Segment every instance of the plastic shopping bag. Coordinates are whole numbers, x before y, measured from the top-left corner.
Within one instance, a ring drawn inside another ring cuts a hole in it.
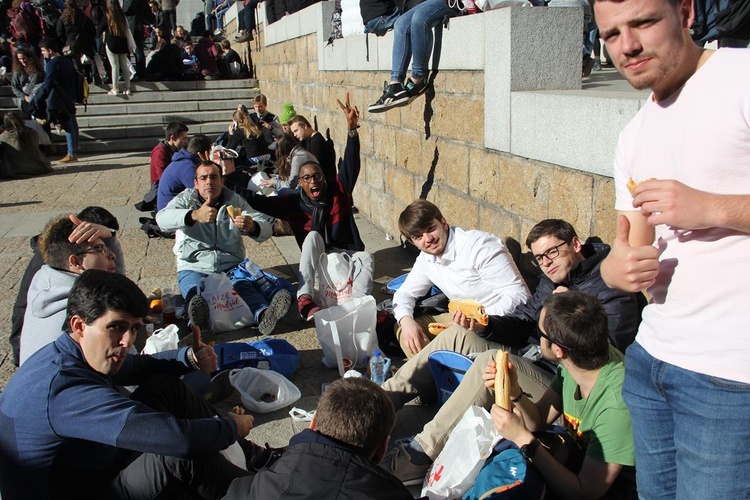
[[[330,252],[332,253],[322,253],[319,258],[318,268],[319,284],[319,289],[317,293],[318,298],[317,302],[321,307],[326,308],[336,306],[350,301],[353,297],[354,271],[354,264],[351,256],[345,253]]]
[[[164,328],[156,331],[147,339],[144,347],[141,353],[150,355],[166,351],[178,349],[179,338],[177,325],[171,324]]]
[[[339,375],[344,376],[344,358],[351,360],[355,369],[366,369],[366,362],[374,350],[378,348],[376,329],[376,306],[374,297],[367,296],[356,298],[345,304],[320,310],[314,314],[317,335],[324,354],[323,364],[329,368],[339,367]]]
[[[254,320],[252,312],[244,301],[234,289],[228,277],[222,273],[213,273],[204,278],[204,288],[202,295],[209,304],[211,326],[214,331],[219,332],[236,330],[251,325]]]
[[[299,389],[285,377],[277,372],[248,367],[242,369],[232,370],[229,375],[230,384],[239,392],[243,405],[250,410],[261,413],[269,413],[290,405],[297,401],[301,396]]]
[[[494,445],[502,439],[494,428],[490,414],[485,409],[475,406],[469,407],[451,433],[445,446],[429,470],[424,482],[421,495],[427,497],[431,500],[459,498],[469,490],[492,451]]]

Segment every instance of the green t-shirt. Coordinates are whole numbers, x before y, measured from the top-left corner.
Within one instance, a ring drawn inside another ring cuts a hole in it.
[[[634,447],[630,414],[621,396],[624,377],[624,355],[610,345],[610,359],[602,368],[588,397],[581,399],[578,385],[568,371],[560,365],[550,387],[562,397],[564,426],[568,432],[585,451],[587,456],[602,462],[631,466],[635,466]]]

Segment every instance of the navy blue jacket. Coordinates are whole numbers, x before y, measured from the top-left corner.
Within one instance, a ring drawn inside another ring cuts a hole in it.
[[[177,359],[160,359],[150,356],[128,355],[119,373],[113,377],[107,377],[93,370],[85,361],[79,345],[65,332],[56,341],[37,351],[13,376],[0,397],[0,491],[4,499],[90,498],[91,488],[109,480],[128,464],[122,464],[123,450],[187,458],[201,454],[216,453],[236,441],[237,429],[231,418],[180,419],[166,413],[160,413],[121,394],[114,386],[139,384],[156,374],[182,375],[190,369]],[[172,351],[174,358],[184,357],[184,350]]]
[[[583,245],[582,250],[585,260],[570,272],[569,279],[565,285],[570,290],[584,292],[597,298],[602,304],[608,316],[610,343],[622,352],[633,342],[641,320],[641,308],[637,294],[628,293],[609,288],[603,281],[600,274],[601,263],[611,250],[607,244],[595,243]],[[525,346],[530,336],[538,339],[537,324],[544,302],[558,286],[543,274],[533,296],[526,303],[519,306],[509,316],[490,316],[490,328],[481,335],[489,340],[509,346]]]
[[[187,151],[186,149],[181,149],[173,154],[172,161],[164,171],[159,181],[157,197],[157,210],[161,210],[166,207],[173,198],[186,189],[194,187],[194,183],[196,166],[200,163],[200,158],[196,155]]]

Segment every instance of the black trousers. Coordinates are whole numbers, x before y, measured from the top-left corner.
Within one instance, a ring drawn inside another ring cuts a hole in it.
[[[102,499],[160,499],[174,498],[182,492],[186,491],[199,498],[219,499],[225,495],[229,486],[234,479],[252,474],[232,464],[223,455],[216,453],[190,459],[182,459],[149,453],[125,452],[123,456],[123,469],[108,483],[96,489],[96,497]],[[179,418],[211,418],[217,414],[214,408],[190,389],[179,378],[167,376],[156,376],[138,388],[130,397],[158,411],[171,413]]]

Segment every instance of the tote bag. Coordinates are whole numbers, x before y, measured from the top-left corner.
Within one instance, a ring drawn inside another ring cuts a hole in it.
[[[344,365],[343,358],[347,358],[353,362],[353,367],[360,370],[365,369],[367,361],[374,350],[378,348],[376,329],[376,305],[374,297],[367,296],[353,299],[348,303],[318,311],[314,315],[317,336],[324,354],[323,364],[329,368],[339,367],[339,375],[344,376]]]

